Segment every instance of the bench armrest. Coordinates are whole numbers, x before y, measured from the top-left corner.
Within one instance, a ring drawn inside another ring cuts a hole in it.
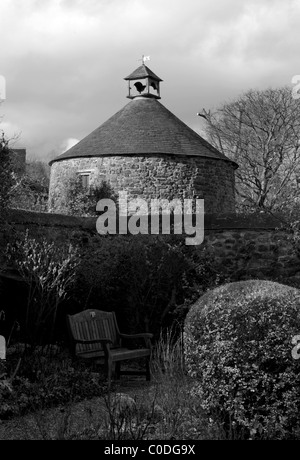
[[[87,344],[102,343],[108,343],[112,344],[112,340],[107,338],[100,338],[98,339],[94,339],[90,340],[86,339],[74,339],[74,342],[77,344]]]
[[[153,338],[153,334],[151,333],[147,333],[129,334],[121,334],[120,332],[120,336],[123,338],[127,339],[144,338],[149,338],[149,339]]]
[[[147,348],[151,348],[151,339],[153,338],[153,334],[151,333],[147,333],[129,334],[121,334],[120,332],[120,336],[122,340],[125,339],[136,339],[140,338],[144,339],[145,345]]]

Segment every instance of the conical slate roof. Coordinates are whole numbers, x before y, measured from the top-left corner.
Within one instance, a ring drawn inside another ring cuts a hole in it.
[[[229,161],[237,165],[217,150],[173,114],[156,99],[140,97],[136,97],[118,112],[74,146],[50,162],[51,163],[70,158],[104,156],[144,155],[159,154],[197,156]]]

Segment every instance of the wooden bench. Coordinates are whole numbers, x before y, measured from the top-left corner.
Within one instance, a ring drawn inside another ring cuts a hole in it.
[[[154,334],[146,333],[142,333],[131,335],[120,333],[116,318],[115,313],[91,309],[88,309],[74,315],[67,315],[67,324],[73,352],[76,357],[86,359],[101,360],[105,362],[107,369],[109,387],[113,373],[118,380],[121,374],[129,374],[146,375],[146,379],[150,380],[151,339]],[[145,372],[121,370],[121,362],[127,360],[135,360],[141,358],[145,358]],[[123,342],[129,340],[134,340],[137,339],[143,339],[143,347],[133,349],[124,347]]]

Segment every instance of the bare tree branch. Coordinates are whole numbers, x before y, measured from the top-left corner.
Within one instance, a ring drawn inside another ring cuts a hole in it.
[[[259,208],[278,210],[288,205],[292,206],[295,199],[300,200],[298,180],[300,172],[300,104],[293,98],[289,87],[270,89],[262,91],[250,90],[234,101],[224,105],[214,112],[203,110],[205,121],[205,128],[208,139],[216,148],[239,164],[239,168],[236,172],[236,188],[239,205],[248,207],[253,210]]]

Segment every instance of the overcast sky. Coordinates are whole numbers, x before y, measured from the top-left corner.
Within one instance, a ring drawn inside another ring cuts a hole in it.
[[[0,106],[1,126],[7,136],[19,135],[15,147],[26,148],[28,157],[49,160],[84,137],[128,103],[127,84],[123,79],[140,65],[142,55],[150,55],[151,60],[145,63],[163,80],[161,84],[161,103],[197,132],[201,132],[201,118],[195,114],[203,108],[212,109],[251,88],[260,89],[290,85],[293,76],[300,74],[300,0],[61,0],[0,0],[0,74],[6,78],[6,99]]]

